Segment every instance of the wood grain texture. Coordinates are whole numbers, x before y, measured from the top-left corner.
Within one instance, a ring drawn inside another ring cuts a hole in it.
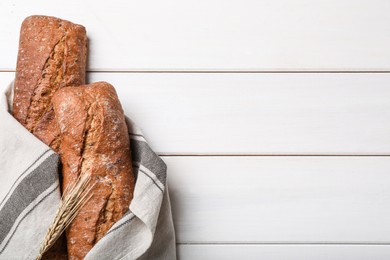
[[[312,155],[390,155],[390,74],[294,74],[289,73],[265,74],[258,73],[242,74],[218,73],[88,73],[89,82],[104,80],[114,85],[126,114],[134,120],[142,129],[155,151],[161,154],[211,154]],[[4,77],[12,78],[13,73],[0,73]]]
[[[181,260],[199,260],[197,259],[208,260],[220,259],[231,260],[241,259],[250,260],[287,260],[335,260],[339,259],[346,260],[365,260],[369,259],[382,260],[386,260],[390,258],[390,246],[374,245],[376,246],[354,245],[353,246],[347,245],[178,245],[178,258]]]
[[[173,216],[178,243],[390,243],[390,226],[388,222],[390,215],[390,157],[279,157],[275,156],[267,157],[179,157],[162,157],[168,166],[169,172],[168,180],[173,210]]]
[[[232,0],[226,1],[220,0],[186,1],[174,0],[160,1],[156,0],[150,1],[119,0],[114,2],[86,0],[87,1],[69,0],[65,4],[60,0],[46,1],[1,0],[0,5],[0,58],[0,70],[15,68],[20,24],[26,16],[34,14],[54,15],[86,26],[90,41],[90,57],[89,70],[257,70],[390,70],[390,15],[390,2],[386,0],[295,0]]]

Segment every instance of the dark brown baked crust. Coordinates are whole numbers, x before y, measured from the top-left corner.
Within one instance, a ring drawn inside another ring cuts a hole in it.
[[[87,42],[86,31],[84,27],[70,22],[53,17],[43,16],[30,16],[25,19],[21,25],[19,48],[14,87],[13,116],[31,132],[48,145],[57,150],[59,143],[55,140],[58,133],[54,119],[52,108],[51,99],[54,93],[60,88],[67,86],[75,86],[85,84],[85,76],[87,53]]]
[[[64,189],[80,175],[88,173],[92,175],[92,181],[95,185],[92,191],[94,195],[83,207],[78,215],[67,230],[68,251],[69,259],[83,259],[97,241],[102,238],[109,228],[127,212],[133,196],[134,184],[134,178],[132,170],[128,131],[123,112],[114,88],[109,83],[100,82],[78,87],[70,87],[59,89],[52,99],[56,119],[59,126],[61,139],[60,152],[63,165],[63,183]]]
[[[68,257],[66,243],[67,243],[66,240],[65,234],[62,234],[61,236],[47,252],[42,256],[41,260],[68,260]]]

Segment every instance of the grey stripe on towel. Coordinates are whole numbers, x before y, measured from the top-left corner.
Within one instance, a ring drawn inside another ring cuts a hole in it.
[[[20,182],[4,205],[0,212],[0,218],[1,222],[0,229],[0,244],[10,231],[16,220],[28,205],[34,201],[37,197],[51,186],[54,182],[58,181],[58,166],[59,158],[57,154],[52,154],[47,158],[35,169]]]
[[[166,184],[166,175],[167,167],[163,160],[152,150],[146,142],[132,139],[130,141],[132,155],[132,159],[134,162],[138,162],[146,168],[155,174],[158,180],[165,186]]]

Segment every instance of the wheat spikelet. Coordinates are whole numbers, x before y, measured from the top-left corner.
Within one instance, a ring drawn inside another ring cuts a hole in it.
[[[61,235],[76,216],[81,207],[91,198],[92,194],[90,193],[94,185],[88,185],[92,177],[88,174],[84,174],[79,176],[77,180],[67,187],[64,192],[60,204],[53,221],[49,227],[48,231],[45,236],[44,240],[40,248],[38,257],[35,259],[40,260],[45,252],[47,252],[59,238]]]

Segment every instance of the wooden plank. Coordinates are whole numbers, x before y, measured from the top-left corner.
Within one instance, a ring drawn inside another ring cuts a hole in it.
[[[372,154],[390,154],[390,74],[195,74],[98,74],[92,73],[89,81],[105,80],[112,83],[117,89],[127,115],[134,119],[142,128],[155,150],[161,154]]]
[[[286,155],[317,154],[367,155],[390,154],[390,74],[351,74],[275,73],[267,74],[255,73],[249,74],[211,73],[89,73],[89,82],[104,80],[112,83],[116,88],[125,111],[144,131],[153,148],[160,154],[278,154]]]
[[[241,259],[250,260],[300,260],[305,259],[328,260],[334,260],[338,259],[349,260],[365,260],[369,259],[382,260],[386,260],[390,258],[390,246],[378,245],[319,245],[178,245],[177,247],[178,259],[183,260],[199,260],[197,259],[208,260],[220,259],[231,260]]]
[[[260,157],[176,157],[162,157],[168,166],[168,181],[176,233],[177,243],[390,243],[390,226],[388,222],[390,215],[390,157],[280,157],[276,156]]]
[[[119,0],[114,2],[86,0],[85,1],[69,0],[65,3],[59,0],[43,1],[1,0],[0,5],[0,58],[0,69],[15,69],[20,24],[25,17],[32,14],[44,14],[57,16],[85,25],[90,39],[90,70],[278,70],[390,70],[390,27],[390,2],[386,0],[319,0],[315,1],[307,0],[231,0],[183,1],[177,0],[157,1],[139,1]]]

